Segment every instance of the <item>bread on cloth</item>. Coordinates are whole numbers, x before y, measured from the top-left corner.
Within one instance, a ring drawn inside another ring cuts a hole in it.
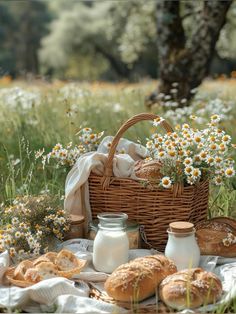
[[[163,255],[151,255],[153,256],[140,257],[120,266],[110,275],[106,281],[104,286],[106,291],[108,295],[118,301],[140,301],[145,299],[155,294],[158,286],[163,279],[167,276],[176,272],[177,269],[173,262],[167,258]]]
[[[134,169],[136,177],[143,179],[145,179],[151,182],[159,180],[162,176],[160,170],[162,166],[162,164],[158,161],[153,161],[140,160],[136,161]]]
[[[236,220],[230,218],[224,217],[218,217],[211,219],[196,225],[196,236],[201,253],[201,255],[216,255],[226,257],[236,257]]]
[[[159,287],[159,295],[161,300],[168,306],[175,309],[180,310],[187,308],[196,308],[205,305],[215,303],[220,297],[222,293],[222,285],[220,279],[214,274],[210,272],[205,271],[200,268],[193,268],[180,271],[176,273],[166,277],[161,283]]]
[[[16,286],[22,287],[26,287],[34,284],[40,281],[51,278],[58,277],[64,277],[70,279],[75,275],[80,273],[83,267],[86,265],[87,261],[78,259],[73,253],[67,250],[63,250],[58,253],[54,252],[49,252],[41,256],[34,261],[26,260],[20,262],[18,266],[14,267],[9,267],[5,274],[6,281]]]

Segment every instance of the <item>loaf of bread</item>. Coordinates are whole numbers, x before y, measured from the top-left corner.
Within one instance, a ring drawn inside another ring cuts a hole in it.
[[[225,217],[217,217],[198,224],[196,226],[196,236],[201,253],[201,255],[216,255],[226,257],[236,257],[236,221],[233,219]]]
[[[136,177],[143,179],[145,179],[151,182],[159,180],[162,176],[160,170],[162,165],[161,164],[159,161],[152,161],[138,160],[140,161],[136,161],[134,171],[135,169],[135,173]]]
[[[157,292],[158,286],[163,279],[167,276],[176,272],[178,270],[172,261],[171,261],[163,255],[153,255],[151,256],[137,258],[129,262],[118,267],[110,276],[105,283],[105,289],[108,295],[118,301],[140,301],[145,299],[151,296]]]
[[[196,268],[192,269],[188,269],[180,271],[165,278],[161,283],[159,287],[159,291],[160,299],[168,306],[175,309],[180,310],[190,308],[190,309],[199,307],[203,305],[214,303],[219,299],[222,293],[222,285],[220,279],[214,274],[210,272],[205,271],[200,268]]]

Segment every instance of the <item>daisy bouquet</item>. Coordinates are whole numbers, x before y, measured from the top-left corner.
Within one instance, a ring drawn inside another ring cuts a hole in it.
[[[78,158],[83,154],[92,151],[96,150],[103,136],[104,132],[95,133],[91,128],[83,128],[77,133],[79,136],[79,144],[75,145],[71,142],[65,146],[58,142],[48,154],[44,154],[44,149],[37,151],[35,154],[36,159],[42,158],[43,166],[53,160],[56,164],[57,169],[62,166],[69,166],[69,167],[73,166]]]
[[[8,250],[12,258],[20,260],[27,258],[36,256],[47,251],[50,243],[54,239],[62,240],[64,235],[69,229],[69,221],[64,210],[59,207],[57,203],[56,197],[49,197],[47,194],[35,197],[31,196],[17,197],[11,206],[1,206],[1,218],[4,224],[0,233],[0,251]]]
[[[174,132],[163,135],[159,133],[154,133],[146,144],[149,154],[148,160],[158,160],[161,165],[161,177],[158,185],[164,188],[171,188],[174,184],[179,183],[186,185],[195,185],[200,181],[207,178],[212,181],[217,185],[222,185],[227,179],[235,176],[234,161],[231,154],[231,149],[236,147],[236,145],[231,143],[231,137],[224,130],[220,128],[220,116],[215,114],[210,117],[210,121],[206,124],[206,128],[202,129],[194,128],[186,123],[182,125],[176,125]],[[159,117],[154,119],[153,126],[157,127],[165,120]],[[197,116],[191,116],[191,120],[196,120]]]

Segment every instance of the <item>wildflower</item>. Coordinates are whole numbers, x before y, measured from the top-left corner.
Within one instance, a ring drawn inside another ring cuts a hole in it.
[[[194,168],[192,172],[192,174],[193,178],[197,178],[201,176],[201,172],[200,169],[196,168]]]
[[[15,234],[16,239],[17,239],[21,237],[21,234],[18,230]]]
[[[157,126],[161,124],[164,120],[162,117],[158,117],[154,119],[153,126]]]
[[[171,179],[167,176],[166,176],[162,178],[161,181],[161,185],[165,188],[170,188],[172,184]]]
[[[212,156],[208,156],[206,160],[207,164],[212,165],[214,164],[214,158]]]
[[[199,155],[199,156],[201,160],[205,160],[206,159],[208,154],[206,153],[208,152],[202,151],[201,151]]]
[[[170,150],[167,152],[168,156],[170,156],[171,158],[175,158],[176,156],[176,152],[174,150]]]
[[[188,166],[193,164],[193,162],[192,158],[185,158],[183,163],[184,163],[185,166]]]
[[[223,142],[228,144],[229,142],[230,144],[231,138],[229,135],[224,135],[222,138],[222,140]]]
[[[196,120],[198,118],[194,115],[190,115],[190,119],[192,120]]]
[[[213,181],[215,184],[215,185],[219,185],[217,186],[222,185],[223,181],[221,177],[220,176],[216,176]]]
[[[184,173],[187,175],[191,175],[193,171],[193,167],[191,166],[187,166],[186,168],[185,166]]]
[[[232,168],[229,168],[225,169],[225,176],[227,177],[231,177],[235,175],[235,170]]]
[[[216,114],[215,114],[210,117],[210,118],[212,122],[217,123],[220,121],[220,116]]]

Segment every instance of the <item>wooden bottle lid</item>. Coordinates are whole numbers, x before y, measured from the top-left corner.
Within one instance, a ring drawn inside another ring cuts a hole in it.
[[[183,221],[178,221],[180,222],[173,222],[169,224],[169,227],[171,232],[180,233],[184,233],[193,232],[194,230],[194,225],[192,223]]]
[[[85,221],[85,217],[82,215],[72,215],[72,213],[69,217],[71,225],[77,225],[83,223]]]

